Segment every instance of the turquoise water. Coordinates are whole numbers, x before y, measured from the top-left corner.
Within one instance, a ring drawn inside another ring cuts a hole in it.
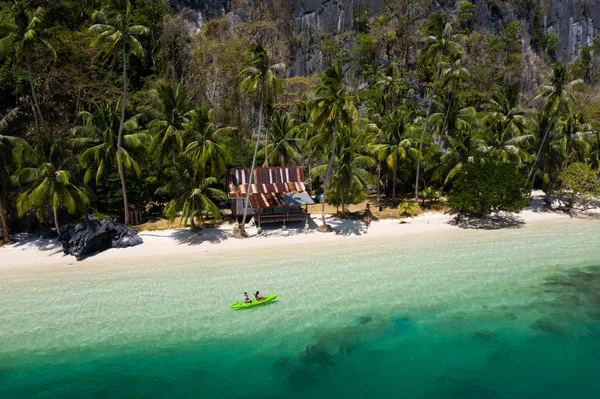
[[[207,255],[199,251],[197,259],[152,264],[97,267],[83,266],[0,275],[0,398],[311,398],[599,398],[600,394],[600,227],[597,221],[573,221],[496,231],[472,231],[377,240],[367,239],[300,249],[271,250],[267,253]],[[244,292],[259,289],[264,293],[279,292],[278,301],[250,310],[233,311],[227,308]]]

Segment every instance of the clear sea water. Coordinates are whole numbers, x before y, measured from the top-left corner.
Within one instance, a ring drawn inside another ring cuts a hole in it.
[[[475,231],[457,229],[455,234],[425,234],[399,239],[365,240],[307,248],[208,256],[199,249],[197,258],[151,264],[96,267],[76,265],[54,270],[13,272],[0,276],[0,398],[340,398],[600,398],[600,222],[576,220],[514,229]],[[238,311],[230,310],[227,305],[240,299],[243,292],[258,289],[264,294],[278,292],[279,300],[261,307]]]

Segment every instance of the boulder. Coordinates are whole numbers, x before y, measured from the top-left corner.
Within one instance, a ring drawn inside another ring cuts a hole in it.
[[[110,248],[124,248],[141,244],[143,241],[141,237],[137,236],[137,231],[122,224],[108,220],[100,219],[91,216],[85,221],[67,229],[61,234],[60,239],[65,254],[69,254],[75,256],[77,260],[81,260],[90,255],[98,253]]]

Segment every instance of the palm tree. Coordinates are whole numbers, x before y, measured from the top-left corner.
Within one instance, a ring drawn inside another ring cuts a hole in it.
[[[176,164],[170,168],[169,173],[170,177],[165,185],[157,190],[157,194],[166,194],[173,198],[166,206],[164,212],[171,222],[173,221],[179,211],[181,214],[181,223],[187,225],[189,220],[191,227],[195,228],[195,219],[197,219],[203,224],[202,213],[211,214],[215,219],[220,219],[221,215],[218,207],[213,201],[213,199],[226,199],[227,195],[223,191],[210,187],[218,181],[215,177],[210,177],[206,178],[202,177],[203,173],[193,160],[186,154],[181,154],[177,159]]]
[[[282,91],[282,85],[275,72],[282,70],[286,66],[283,64],[278,64],[270,65],[268,54],[261,44],[250,47],[250,65],[243,69],[240,74],[242,78],[240,85],[240,90],[242,94],[254,100],[258,105],[258,115],[257,140],[255,146],[249,181],[249,188],[253,184],[255,164],[260,142],[260,138],[264,116],[264,112],[265,104],[273,104],[277,96]],[[248,189],[244,205],[244,211],[240,231],[245,235],[245,223],[249,201],[249,195],[251,190]],[[268,149],[268,137],[264,146]]]
[[[235,128],[229,127],[217,128],[212,122],[210,110],[200,106],[186,114],[188,122],[184,124],[185,134],[185,138],[188,143],[186,147],[185,152],[189,154],[196,165],[200,166],[202,172],[211,176],[220,176],[225,170],[227,165],[231,163],[232,157],[226,146],[222,144],[219,140],[223,136],[231,133]]]
[[[149,33],[149,29],[141,25],[132,25],[132,6],[130,0],[107,0],[105,5],[101,10],[94,12],[93,19],[101,22],[93,25],[88,29],[97,35],[91,45],[99,48],[99,55],[111,60],[111,66],[115,66],[120,51],[121,53],[123,68],[123,93],[121,103],[121,119],[117,141],[117,154],[119,174],[123,193],[124,211],[124,224],[129,225],[129,214],[125,176],[123,164],[123,155],[122,151],[123,131],[125,120],[125,112],[127,100],[127,53],[142,58],[145,51],[136,37]]]
[[[467,162],[474,162],[479,160],[475,157],[478,153],[477,149],[484,145],[482,141],[478,136],[476,131],[469,125],[465,125],[462,129],[458,130],[452,135],[446,135],[446,143],[442,150],[440,163],[434,171],[432,176],[433,180],[444,179],[443,184],[446,185],[451,181]]]
[[[375,86],[374,94],[380,104],[380,113],[384,114],[392,110],[398,105],[398,101],[401,97],[401,93],[404,88],[401,80],[398,75],[396,64],[392,62],[391,64],[381,69],[381,75]]]
[[[83,124],[74,128],[73,133],[78,136],[69,141],[76,149],[81,151],[80,159],[82,164],[86,169],[83,183],[88,184],[93,178],[97,184],[104,178],[105,172],[110,171],[113,165],[118,169],[118,150],[117,145],[120,122],[119,113],[121,106],[120,102],[114,103],[104,101],[99,103],[94,103],[92,112],[84,111],[79,113],[79,117],[83,119]],[[138,157],[145,153],[151,138],[148,134],[137,132],[138,126],[137,117],[132,117],[123,124],[123,133],[122,157],[124,169],[133,171],[139,179],[141,172]]]
[[[382,128],[376,142],[367,147],[370,152],[376,154],[378,160],[385,162],[388,167],[392,172],[392,199],[396,200],[396,188],[397,172],[401,161],[405,161],[409,157],[417,158],[418,154],[418,150],[414,147],[414,143],[408,135],[415,127],[411,123],[413,115],[412,111],[400,108],[383,117],[381,122]]]
[[[561,147],[562,151],[565,155],[565,162],[562,166],[566,166],[566,161],[573,154],[577,162],[585,162],[587,157],[591,152],[592,148],[592,144],[596,134],[592,126],[584,121],[582,113],[574,113],[560,118],[557,124],[556,137],[553,141],[552,145],[556,145]]]
[[[264,148],[258,155],[269,155],[269,160],[272,165],[287,166],[294,164],[301,164],[300,149],[304,140],[297,135],[299,133],[294,120],[288,113],[280,110],[275,110],[271,118],[270,129],[272,139],[268,148],[268,153]]]
[[[440,135],[443,136],[448,122],[449,113],[453,106],[457,96],[462,80],[469,76],[469,72],[462,64],[462,60],[459,58],[442,71],[440,75],[441,83],[443,87],[447,88],[449,94],[448,99],[448,103],[446,107],[446,114],[441,129]]]
[[[7,209],[5,205],[5,196],[8,190],[10,183],[10,177],[18,164],[19,156],[19,151],[22,144],[22,140],[16,137],[3,135],[1,133],[6,130],[10,121],[14,120],[18,114],[20,109],[16,108],[8,112],[0,121],[0,220],[2,227],[4,244],[10,243],[10,239],[7,218]]]
[[[329,148],[330,154],[327,169],[323,176],[322,221],[321,231],[330,231],[325,219],[325,206],[327,191],[330,181],[330,177],[331,169],[335,155],[338,132],[338,128],[348,128],[352,124],[352,120],[356,118],[358,114],[353,102],[353,97],[349,94],[347,89],[344,84],[343,78],[342,67],[338,62],[320,74],[321,82],[315,91],[312,106],[311,118],[314,122],[314,127],[324,133],[332,133],[332,142]]]
[[[181,86],[173,84],[161,82],[153,92],[155,97],[151,106],[142,108],[147,113],[153,118],[148,125],[148,132],[153,136],[151,148],[153,152],[157,151],[163,161],[170,160],[174,164],[177,156],[184,148],[185,125],[189,122],[188,113],[188,100]]]
[[[43,48],[49,51],[53,58],[56,58],[56,53],[53,47],[43,38],[49,34],[43,27],[44,9],[39,7],[34,10],[27,10],[27,2],[23,1],[16,1],[7,15],[6,20],[0,21],[0,32],[3,36],[0,40],[0,59],[5,57],[14,51],[13,63],[13,67],[17,67],[24,59],[27,69],[29,82],[34,105],[43,128],[48,133],[49,131],[46,122],[42,114],[32,78],[32,61],[39,49]]]
[[[489,156],[492,160],[500,162],[513,162],[519,167],[525,162],[529,161],[531,157],[524,145],[527,141],[533,139],[533,134],[519,134],[519,128],[513,129],[511,128],[517,125],[515,121],[508,121],[502,114],[494,114],[486,117],[484,123],[483,137],[480,145],[478,151]]]
[[[534,172],[535,176],[541,179],[545,193],[546,191],[546,198],[549,200],[553,185],[552,182],[553,178],[557,176],[559,172],[559,165],[562,165],[564,161],[564,153],[560,147],[552,146],[547,139],[540,153],[540,158],[536,164],[537,168]],[[553,124],[551,115],[541,112],[537,113],[533,124],[532,133],[540,142],[546,131],[550,132],[555,129],[555,124]]]
[[[278,95],[282,90],[282,85],[276,73],[282,71],[286,66],[281,63],[271,65],[268,54],[261,44],[252,47],[250,51],[251,60],[250,65],[243,69],[241,73],[243,79],[241,83],[241,89],[244,94],[254,96],[255,101],[259,103],[259,126],[261,125],[260,121],[265,119],[265,110],[272,107]],[[265,135],[265,144],[264,148],[268,149],[268,130]],[[268,153],[265,157],[266,166],[268,167]]]
[[[554,120],[559,113],[565,111],[571,111],[572,107],[576,104],[576,100],[570,90],[574,85],[582,83],[580,78],[569,82],[569,73],[567,69],[564,65],[558,63],[553,66],[552,74],[546,74],[546,78],[549,80],[550,84],[543,85],[538,89],[539,95],[534,99],[540,101],[540,110],[548,115],[551,115],[550,120],[547,126],[527,179],[525,183],[527,184],[532,176],[549,133],[554,124]]]
[[[346,211],[346,204],[351,203],[356,203],[364,199],[368,191],[368,185],[376,183],[376,178],[365,169],[375,166],[376,163],[374,159],[361,153],[365,145],[365,140],[368,135],[365,130],[361,128],[360,123],[349,125],[345,125],[340,129],[338,150],[335,156],[333,163],[332,168],[323,164],[314,168],[311,173],[321,179],[326,179],[327,168],[332,173],[331,180],[331,185],[328,189],[331,195],[337,203],[341,204],[343,215]]]
[[[592,147],[589,158],[592,168],[596,170],[600,170],[600,129],[594,129],[594,135],[591,139]]]
[[[52,208],[56,232],[61,235],[58,217],[58,209],[65,206],[69,214],[84,213],[88,198],[85,192],[74,184],[72,174],[67,170],[63,169],[64,159],[59,151],[59,145],[47,134],[41,133],[35,147],[26,146],[26,157],[31,166],[20,168],[13,177],[13,183],[23,187],[15,202],[19,218],[28,212],[31,208],[35,208],[39,220],[45,219],[47,205]]]
[[[511,136],[524,134],[528,129],[531,123],[531,119],[527,112],[518,107],[522,100],[523,95],[516,84],[509,84],[501,87],[483,107],[486,111],[483,115],[483,119],[484,125],[489,120],[493,123],[502,122],[502,131],[508,130]]]
[[[464,47],[458,42],[462,40],[462,35],[455,33],[447,15],[439,13],[434,13],[428,20],[425,26],[426,39],[427,41],[425,45],[419,52],[425,59],[425,61],[431,65],[437,64],[437,70],[435,79],[433,89],[429,96],[427,111],[419,144],[419,153],[417,160],[415,187],[415,197],[418,201],[419,189],[420,167],[423,141],[427,129],[429,116],[435,96],[443,59],[447,57],[451,59],[459,57],[465,53]]]
[[[447,136],[455,134],[457,131],[466,129],[476,125],[478,121],[476,117],[477,115],[476,111],[474,107],[464,107],[460,99],[457,99],[455,95],[450,93],[446,93],[437,97],[440,110],[445,109],[445,112],[438,112],[430,115],[430,122],[441,137],[442,133],[447,140]]]

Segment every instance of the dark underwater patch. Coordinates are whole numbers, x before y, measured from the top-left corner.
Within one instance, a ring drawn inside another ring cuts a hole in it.
[[[531,327],[536,330],[549,334],[554,335],[566,335],[566,330],[560,326],[551,321],[547,319],[539,319],[532,323]]]

